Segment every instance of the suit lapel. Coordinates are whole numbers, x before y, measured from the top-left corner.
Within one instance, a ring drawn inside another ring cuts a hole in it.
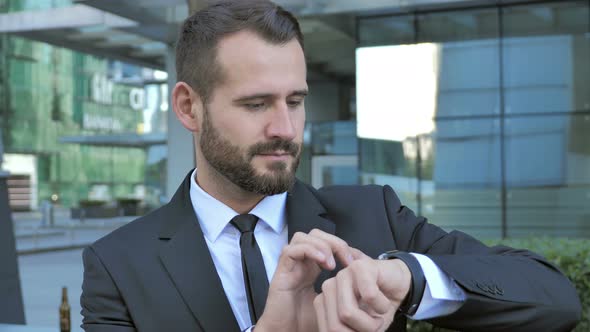
[[[204,331],[239,331],[239,327],[224,291],[202,232],[198,224],[190,199],[190,177],[191,171],[167,207],[166,217],[168,217],[160,233],[161,246],[160,251],[160,259],[183,299],[190,309]]]
[[[310,188],[297,180],[292,189],[288,194],[286,208],[288,227],[288,233],[289,243],[296,232],[308,233],[315,228],[319,229],[334,236],[336,228],[334,223],[325,217],[327,212],[323,206],[316,197]],[[334,272],[326,271],[322,271],[315,283],[316,292],[320,292],[322,283],[328,278],[334,275],[338,268]]]

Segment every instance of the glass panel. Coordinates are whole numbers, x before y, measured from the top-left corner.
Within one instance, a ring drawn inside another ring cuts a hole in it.
[[[500,160],[499,119],[470,119],[468,120],[457,120],[441,121],[437,123],[437,134],[435,139],[436,155],[434,162],[434,178],[438,187],[445,188],[481,188],[496,187],[500,182]]]
[[[498,16],[496,10],[477,10],[423,15],[419,16],[420,41],[436,41],[440,47],[440,63],[438,71],[437,117],[447,117],[477,115],[496,115],[500,113],[499,100],[499,59]]]
[[[389,185],[393,187],[403,204],[417,211],[419,203],[418,196],[418,180],[415,160],[408,156],[406,156],[407,150],[404,150],[404,146],[403,142],[361,138],[359,141],[360,148],[359,159],[360,179],[362,184],[370,184]]]
[[[323,168],[322,173],[322,180],[324,186],[331,185],[354,185],[358,184],[358,168],[355,166],[329,166]]]
[[[501,226],[500,107],[500,71],[497,9],[420,14],[417,23],[419,44],[403,45],[397,40],[392,46],[364,47],[357,49],[357,116],[360,141],[360,161],[362,183],[391,184],[404,204],[427,217],[434,223],[448,229],[459,229],[481,237],[500,237]]]
[[[359,163],[360,169],[364,172],[370,173],[393,174],[408,175],[410,171],[406,164],[402,142],[371,139],[363,139],[359,139],[360,149],[360,156]],[[370,183],[374,183],[376,182],[368,181]]]
[[[434,223],[448,229],[458,229],[483,238],[501,237],[500,157],[499,119],[470,119],[460,120],[437,121],[436,135],[424,135],[406,139],[403,143],[362,139],[360,164],[363,183],[389,184],[394,188],[404,204],[427,217]]]
[[[296,178],[306,183],[312,183],[311,172],[311,161],[312,157],[311,138],[311,123],[306,123],[304,130],[303,139],[303,145],[299,163],[296,173]]]
[[[488,238],[501,236],[501,207],[500,190],[501,184],[499,119],[470,119],[468,120],[459,120],[437,121],[437,131],[434,141],[433,164],[432,191],[423,190],[423,214],[431,218],[432,222],[449,229],[460,229],[478,237]]]
[[[311,124],[312,153],[315,155],[356,155],[358,152],[358,145],[356,137],[356,122],[350,121],[342,122],[335,122],[317,123]]]
[[[406,44],[415,43],[416,39],[414,25],[414,16],[409,15],[407,16],[400,16],[360,19],[358,28],[359,38],[360,46],[369,46]]]
[[[146,156],[145,176],[146,194],[146,202],[149,206],[154,207],[166,203],[167,199],[166,199],[164,190],[166,181],[166,173],[168,149],[166,145],[156,145],[147,149]]]
[[[18,1],[13,0],[8,2],[8,11],[23,11],[40,10],[44,10],[61,7],[71,6],[73,2],[72,0],[16,0]]]
[[[422,14],[417,16],[418,38],[418,42],[443,42],[458,41],[477,40],[494,39],[498,37],[498,17],[497,10],[493,9],[482,9],[480,10],[471,10],[450,12]]]
[[[506,172],[508,184],[507,202],[508,236],[553,236],[586,237],[590,236],[590,144],[590,114],[585,115],[529,116],[510,119],[506,124]]]
[[[503,40],[505,109],[507,114],[538,113],[558,113],[590,110],[590,38],[588,38],[590,19],[588,4],[569,2],[564,3],[509,7],[503,9],[505,39]]]
[[[94,184],[107,184],[113,198],[132,195],[139,184],[143,184],[146,170],[146,151],[138,149],[84,146],[59,143],[60,137],[84,135],[89,136],[104,133],[136,133],[144,122],[142,112],[131,108],[130,98],[133,87],[115,83],[113,87],[113,103],[100,103],[92,99],[93,76],[108,77],[109,68],[107,60],[16,37],[8,36],[3,39],[3,44],[9,45],[0,57],[5,69],[0,72],[0,81],[7,82],[3,91],[2,119],[3,133],[7,150],[16,153],[38,154],[48,156],[39,163],[43,167],[37,180],[40,197],[46,198],[53,193],[57,193],[63,206],[75,206],[78,201],[89,197],[91,188]],[[54,1],[56,5],[66,2]]]
[[[511,6],[502,8],[503,14],[503,32],[505,37],[516,37],[546,35],[555,35],[582,34],[588,31],[589,25],[589,17],[588,4],[581,1],[557,1],[551,3],[532,5],[523,5]]]

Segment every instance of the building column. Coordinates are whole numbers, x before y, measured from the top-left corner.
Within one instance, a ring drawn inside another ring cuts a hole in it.
[[[191,132],[184,128],[175,115],[171,101],[172,97],[172,92],[176,83],[175,56],[175,50],[173,46],[168,46],[166,57],[166,70],[168,73],[169,109],[167,113],[167,145],[166,190],[166,196],[169,200],[173,196],[178,187],[181,183],[189,170],[195,167],[194,144]]]

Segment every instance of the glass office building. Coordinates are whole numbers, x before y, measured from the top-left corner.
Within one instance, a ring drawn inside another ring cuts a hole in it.
[[[542,235],[590,237],[590,1],[543,1],[534,3],[481,7],[459,8],[365,17],[358,19],[357,80],[357,125],[361,182],[393,185],[404,203],[444,228],[463,230],[483,238]]]
[[[462,230],[483,238],[537,235],[590,237],[590,1],[542,1],[489,5],[468,1],[469,7],[460,7],[461,1],[439,1],[434,8],[405,12],[404,5],[385,14],[357,16],[356,87],[352,93],[333,92],[314,85],[306,102],[307,111],[332,113],[312,119],[305,130],[305,149],[297,176],[317,187],[333,184],[391,184],[405,204],[443,228]],[[34,186],[29,200],[37,202],[57,193],[65,206],[90,198],[117,199],[152,191],[151,200],[155,206],[165,185],[166,142],[138,144],[62,144],[63,138],[111,136],[110,143],[149,133],[166,133],[167,94],[161,85],[142,86],[124,83],[113,72],[132,77],[138,69],[100,58],[7,35],[0,36],[0,108],[6,153],[26,165]],[[0,0],[0,12],[70,6],[71,0]],[[145,104],[138,110],[135,89],[145,90]],[[339,81],[324,84],[344,90]],[[152,90],[157,97],[148,97]]]
[[[160,172],[163,165],[158,157],[150,153],[149,144],[134,143],[129,141],[148,133],[165,132],[165,116],[157,116],[166,96],[160,84],[145,85],[131,79],[144,75],[144,69],[2,33],[0,37],[0,120],[4,150],[4,168],[12,173],[9,182],[12,208],[16,210],[35,209],[52,196],[65,206],[74,206],[85,200],[113,201],[119,198],[146,197],[146,185],[161,186]],[[0,1],[0,12],[11,12],[25,10],[37,10],[70,5],[71,1],[5,1]]]

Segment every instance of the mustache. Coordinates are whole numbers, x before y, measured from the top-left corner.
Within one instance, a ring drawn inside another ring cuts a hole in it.
[[[280,150],[295,157],[299,153],[300,147],[299,145],[291,141],[282,139],[277,139],[267,142],[262,142],[254,144],[249,150],[249,155],[252,159],[256,154],[269,154]]]

